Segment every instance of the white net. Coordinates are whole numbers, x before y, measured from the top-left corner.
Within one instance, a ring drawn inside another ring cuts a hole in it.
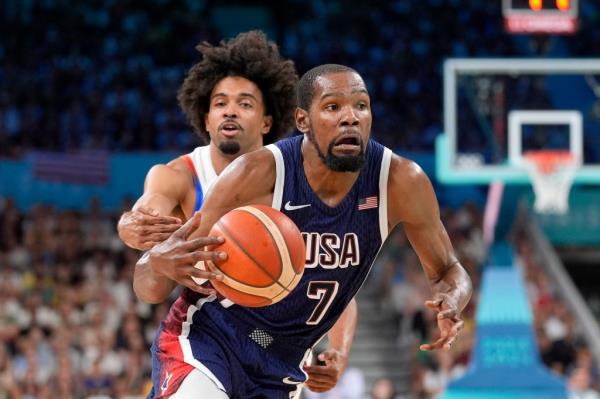
[[[531,178],[535,196],[534,210],[539,213],[565,214],[568,210],[568,201],[570,190],[572,185],[579,165],[572,153],[565,151],[539,150],[541,151],[530,151],[525,153],[523,158],[524,164]]]

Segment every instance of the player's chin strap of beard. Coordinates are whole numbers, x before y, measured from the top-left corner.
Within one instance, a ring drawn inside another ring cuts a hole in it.
[[[338,172],[357,172],[362,168],[366,160],[365,151],[362,142],[360,143],[361,149],[360,153],[358,155],[338,156],[334,155],[333,152],[334,142],[330,143],[326,154],[325,155],[315,140],[314,133],[309,129],[308,135],[309,140],[314,146],[321,160],[332,170]]]
[[[225,142],[221,142],[218,146],[219,150],[225,154],[230,155],[235,155],[239,153],[241,148],[239,143],[236,141],[226,141]]]

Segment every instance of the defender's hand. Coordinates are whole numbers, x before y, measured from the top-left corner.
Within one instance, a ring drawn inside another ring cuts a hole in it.
[[[460,318],[457,303],[449,294],[443,293],[437,293],[432,300],[424,302],[427,307],[438,312],[436,318],[438,327],[440,331],[440,336],[433,344],[424,344],[420,346],[420,350],[427,351],[442,349],[448,351],[457,338],[459,332],[464,325],[464,321]]]
[[[305,364],[303,367],[304,371],[308,374],[309,378],[306,383],[307,387],[312,391],[318,393],[327,391],[335,387],[343,372],[347,364],[347,357],[340,352],[334,349],[329,349],[318,355],[318,360],[325,364],[319,365],[309,365]]]
[[[226,260],[228,255],[224,252],[207,250],[206,246],[213,247],[224,243],[224,237],[202,237],[190,240],[186,240],[200,225],[201,214],[197,212],[180,228],[176,231],[166,240],[158,244],[144,254],[154,274],[160,274],[194,291],[208,295],[215,293],[213,288],[202,286],[193,281],[192,277],[203,280],[222,280],[223,276],[217,268],[202,270],[193,266],[200,261],[205,261]]]
[[[118,223],[117,227],[119,236],[126,245],[132,248],[140,250],[147,250],[159,243],[165,240],[182,225],[182,221],[178,218],[169,216],[161,216],[156,210],[146,207],[141,207],[134,211],[128,211],[123,213]]]

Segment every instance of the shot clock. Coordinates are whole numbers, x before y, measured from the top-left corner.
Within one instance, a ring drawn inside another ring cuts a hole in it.
[[[578,0],[503,0],[502,4],[505,29],[511,33],[536,33],[559,34],[572,34],[577,30]]]

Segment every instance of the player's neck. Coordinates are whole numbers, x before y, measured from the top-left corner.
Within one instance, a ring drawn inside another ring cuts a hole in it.
[[[333,207],[340,203],[351,190],[359,175],[359,172],[337,172],[330,169],[319,156],[316,150],[310,143],[305,142],[302,149],[304,173],[311,188],[320,199],[328,205]]]
[[[237,158],[245,153],[261,148],[261,145],[259,145],[255,148],[250,149],[250,150],[245,152],[241,152],[241,151],[236,154],[226,154],[219,150],[217,146],[211,144],[209,147],[210,151],[211,161],[212,165],[217,176],[232,162]]]

